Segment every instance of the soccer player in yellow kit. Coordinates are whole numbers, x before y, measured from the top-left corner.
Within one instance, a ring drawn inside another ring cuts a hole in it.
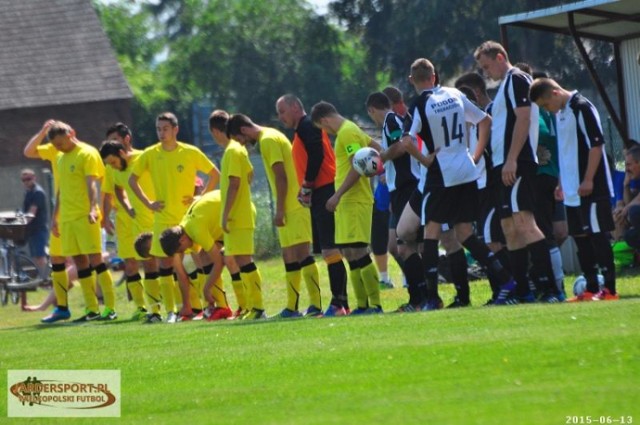
[[[173,257],[176,253],[181,254],[187,250],[199,246],[205,255],[206,265],[203,266],[205,273],[208,277],[204,290],[205,296],[211,294],[216,307],[209,318],[211,320],[230,318],[233,314],[229,307],[221,276],[224,265],[221,251],[223,238],[223,233],[220,222],[221,202],[219,189],[206,193],[195,200],[188,210],[178,226],[174,226],[164,231],[161,236],[160,243],[166,256]]]
[[[51,314],[42,319],[42,323],[52,323],[61,320],[66,320],[70,318],[71,314],[68,307],[68,291],[70,288],[70,282],[66,269],[65,258],[62,254],[62,245],[60,237],[50,232],[49,243],[49,252],[52,272],[51,274],[53,290],[55,297],[55,307]],[[24,155],[28,158],[45,160],[50,162],[52,171],[54,188],[53,192],[54,197],[58,190],[58,183],[59,179],[57,162],[58,158],[62,154],[53,144],[49,143],[43,144],[47,137],[48,130],[55,121],[51,120],[47,120],[39,132],[32,137],[24,148]]]
[[[220,182],[222,209],[220,223],[223,233],[225,263],[232,277],[232,283],[239,307],[235,314],[236,317],[246,317],[252,319],[260,319],[265,318],[261,285],[261,275],[253,260],[256,211],[251,198],[250,184],[253,179],[253,169],[246,148],[236,141],[227,136],[227,125],[230,115],[224,110],[214,110],[210,116],[209,121],[209,127],[212,137],[224,150],[221,162],[221,177]]]
[[[373,198],[369,179],[358,174],[352,166],[353,155],[361,148],[369,146],[379,151],[381,147],[375,142],[354,123],[341,116],[333,105],[327,102],[320,102],[312,107],[311,118],[314,124],[329,133],[337,136],[335,141],[336,165],[335,194],[326,202],[326,208],[330,211],[335,211],[335,243],[340,247],[349,264],[349,274],[359,306],[350,314],[370,314],[383,312],[380,300],[380,292],[378,274],[368,251],[371,237],[371,229]]]
[[[62,256],[73,256],[84,297],[86,309],[86,314],[74,321],[79,322],[97,320],[113,320],[117,318],[115,310],[115,294],[112,277],[103,260],[101,250],[102,244],[100,223],[101,215],[99,187],[105,171],[98,151],[93,147],[78,140],[73,129],[68,124],[58,121],[51,124],[47,133],[48,139],[63,154],[58,157],[59,182],[52,224],[52,233],[61,235],[62,247]],[[104,298],[105,307],[101,316],[99,310],[98,302],[95,292],[95,279],[92,273],[94,269],[96,273],[97,280],[101,287]]]
[[[158,267],[155,259],[144,259],[135,252],[134,243],[137,236],[144,232],[153,230],[153,212],[145,207],[140,200],[133,192],[128,182],[133,168],[143,151],[133,149],[127,150],[127,146],[120,139],[124,137],[130,138],[131,134],[128,128],[122,124],[111,127],[107,134],[108,140],[103,143],[100,148],[100,155],[107,166],[103,192],[115,196],[119,204],[116,210],[115,229],[117,240],[118,256],[124,260],[127,287],[137,308],[131,320],[139,320],[147,316],[156,315],[155,319],[159,320],[160,302],[160,288],[158,280]],[[154,190],[150,174],[146,172],[139,178],[139,183],[145,192],[153,196]],[[144,269],[144,283],[139,271],[140,260]],[[149,309],[145,308],[144,295],[146,288]]]
[[[290,318],[303,316],[298,310],[301,277],[304,276],[310,299],[310,306],[304,315],[319,316],[322,311],[318,272],[318,268],[310,252],[310,244],[312,239],[310,211],[298,202],[297,196],[300,189],[293,161],[291,144],[286,136],[275,129],[256,125],[247,115],[235,114],[229,120],[227,127],[228,135],[243,144],[259,142],[261,155],[276,207],[273,223],[277,228],[286,272],[287,288],[287,306],[275,317]]]
[[[193,200],[194,182],[198,171],[208,175],[208,181],[205,192],[213,189],[218,183],[219,173],[214,164],[196,147],[176,140],[179,131],[178,120],[174,114],[166,112],[159,115],[156,120],[156,128],[159,142],[147,148],[140,156],[132,171],[129,182],[133,191],[145,206],[154,212],[153,235],[150,254],[160,260],[159,278],[163,301],[167,314],[167,323],[177,322],[176,305],[174,294],[175,282],[173,276],[175,258],[167,257],[160,245],[160,237],[163,231],[179,223]],[[155,198],[144,192],[139,183],[139,179],[146,170],[150,173],[155,191]],[[182,270],[181,265],[176,265],[177,270]]]

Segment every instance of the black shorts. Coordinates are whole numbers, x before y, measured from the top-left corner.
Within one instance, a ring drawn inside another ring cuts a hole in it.
[[[390,192],[390,207],[391,211],[389,225],[390,228],[396,228],[399,219],[403,211],[405,206],[409,201],[416,189],[416,185],[408,185]]]
[[[558,184],[558,178],[545,174],[538,174],[536,177],[534,215],[537,226],[545,236],[548,241],[554,241],[555,239],[553,232],[553,218],[556,206],[556,201],[554,195],[555,189]]]
[[[479,209],[480,213],[477,220],[477,232],[478,238],[486,244],[493,243],[499,243],[506,244],[505,238],[500,221],[500,218],[496,211],[496,198],[497,194],[495,185],[478,190]]]
[[[390,211],[384,211],[378,210],[374,205],[373,210],[371,236],[371,244],[370,242],[371,249],[374,255],[385,255],[388,251],[389,231]]]
[[[610,201],[607,199],[592,201],[581,197],[581,205],[577,207],[566,206],[568,228],[570,236],[575,236],[589,234],[593,234],[612,231],[614,228],[614,223]]]
[[[517,165],[516,180],[514,186],[505,186],[502,181],[502,165],[496,168],[492,171],[500,189],[500,196],[498,200],[498,211],[501,219],[509,218],[515,213],[523,211],[528,211],[533,212],[535,205],[535,188],[536,182],[537,164],[525,161],[519,161]]]
[[[478,205],[478,190],[476,181],[470,182],[450,187],[435,188],[431,188],[426,196],[425,211],[426,222],[432,222],[454,225],[460,223],[471,223],[475,221],[477,215]]]
[[[333,184],[328,184],[313,190],[312,194],[310,211],[312,224],[314,252],[318,252],[318,249],[330,249],[337,248],[335,241],[335,224],[334,213],[328,211],[325,205],[329,198],[336,192]]]

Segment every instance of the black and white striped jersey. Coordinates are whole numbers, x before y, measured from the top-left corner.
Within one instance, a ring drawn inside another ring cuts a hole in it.
[[[449,187],[473,181],[478,178],[478,171],[472,159],[467,146],[466,123],[477,124],[486,117],[485,113],[471,102],[457,89],[438,86],[434,88],[423,91],[416,101],[412,115],[413,121],[410,132],[414,136],[421,137],[429,153],[439,149],[434,162],[429,168],[427,175],[426,188],[441,187]]]
[[[399,188],[412,185],[416,186],[420,176],[420,163],[412,156],[408,152],[392,160],[385,163],[385,173],[386,181],[389,191],[392,192]],[[382,130],[382,146],[385,150],[389,148],[394,144],[400,141],[404,131],[405,119],[412,120],[409,115],[404,119],[392,112],[388,112],[385,118]]]
[[[564,203],[568,206],[580,206],[581,202],[578,190],[587,169],[589,153],[590,149],[605,144],[599,115],[592,103],[578,92],[574,91],[564,108],[556,114],[560,176],[564,197]],[[592,200],[607,199],[614,196],[611,174],[606,158],[606,154],[603,149],[603,155],[594,177],[593,184],[593,193],[588,197]]]
[[[536,150],[538,141],[539,123],[539,107],[529,99],[529,88],[532,82],[530,75],[514,67],[509,70],[500,85],[493,102],[491,111],[492,121],[491,143],[492,159],[492,165],[496,167],[501,166],[505,162],[511,147],[516,120],[515,109],[521,107],[530,107],[530,120],[528,137],[518,156],[518,161],[526,161],[537,162]]]

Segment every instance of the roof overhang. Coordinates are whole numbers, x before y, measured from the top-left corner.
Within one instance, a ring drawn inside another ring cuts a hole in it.
[[[586,0],[560,6],[500,17],[499,26],[511,26],[527,28],[571,36],[570,18],[575,26],[576,36],[610,42],[617,42],[640,37],[640,0]]]

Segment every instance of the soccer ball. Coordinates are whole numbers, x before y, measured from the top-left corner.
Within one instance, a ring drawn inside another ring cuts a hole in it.
[[[573,292],[575,296],[580,296],[585,292],[587,283],[586,279],[582,274],[575,279],[573,286]],[[598,273],[597,277],[600,289],[604,288],[604,279],[603,275],[599,274]]]
[[[375,149],[368,147],[363,147],[356,152],[353,158],[353,167],[361,176],[371,177],[380,174],[384,171],[383,164],[379,154]]]

